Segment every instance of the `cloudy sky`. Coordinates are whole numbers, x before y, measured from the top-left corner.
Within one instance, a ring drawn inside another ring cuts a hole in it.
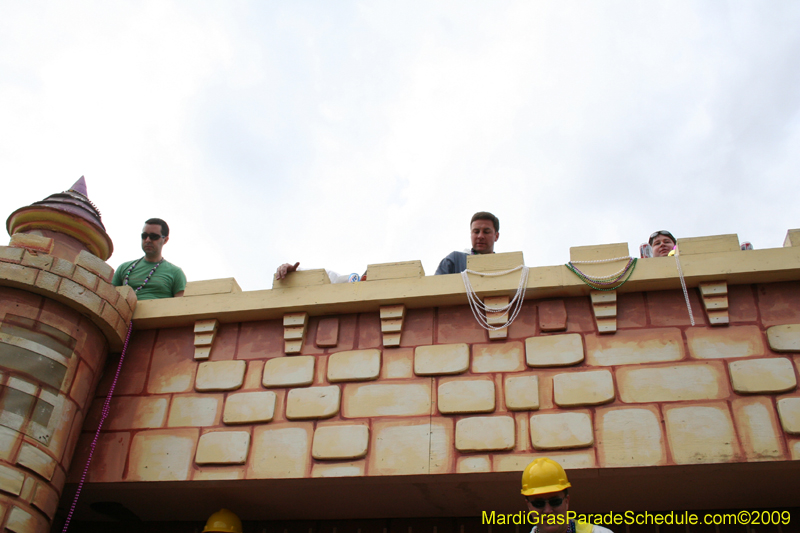
[[[627,242],[632,255],[653,230],[667,228],[680,237],[735,233],[758,248],[781,247],[787,229],[800,227],[800,3],[793,1],[451,1],[228,1],[47,2],[0,0],[0,216],[65,189],[83,174],[115,245],[111,265],[142,256],[138,235],[146,217],[163,217],[173,230],[163,255],[183,268],[190,280],[235,277],[244,290],[269,289],[274,268],[287,261],[344,272],[363,271],[368,264],[420,259],[429,275],[447,252],[469,247],[469,217],[477,210],[493,211],[502,221],[497,251],[522,250],[529,267],[568,262],[570,246]]]

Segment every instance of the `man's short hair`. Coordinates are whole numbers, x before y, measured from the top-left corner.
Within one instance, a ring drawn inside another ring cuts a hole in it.
[[[160,225],[161,229],[161,234],[165,237],[169,236],[169,227],[165,221],[159,218],[151,218],[144,223],[147,225]]]
[[[473,215],[471,220],[470,225],[477,220],[489,220],[492,222],[496,232],[499,232],[499,220],[496,216],[491,213],[487,212],[478,212]]]

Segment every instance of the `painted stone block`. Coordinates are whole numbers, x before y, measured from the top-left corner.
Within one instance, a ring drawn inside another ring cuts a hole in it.
[[[725,404],[713,404],[691,406],[669,405],[663,407],[668,440],[674,461],[679,464],[722,463],[735,460],[737,455],[736,436],[730,414]]]
[[[539,385],[538,376],[532,376],[518,376],[506,378],[504,387],[506,408],[513,411],[530,410],[535,410],[539,408]]]
[[[748,461],[780,460],[784,458],[782,438],[772,402],[769,398],[760,397],[738,398],[732,402],[732,409],[741,444]]]
[[[307,355],[303,356],[280,357],[269,359],[265,362],[262,382],[263,386],[268,388],[279,387],[290,387],[307,386],[312,384],[314,379],[314,372],[316,357]]]
[[[250,442],[250,433],[245,431],[216,431],[201,435],[198,442],[195,463],[199,465],[214,464],[244,464],[247,458]]]
[[[0,490],[18,497],[22,489],[25,478],[24,472],[3,464],[0,464]]]
[[[439,375],[447,375],[463,373],[469,368],[469,345],[462,343],[460,344],[446,344],[440,345],[420,346],[415,349],[414,371],[418,376]]]
[[[256,391],[232,394],[228,395],[224,405],[223,420],[224,424],[252,424],[270,422],[274,416],[276,401],[276,394],[272,391]]]
[[[162,427],[166,419],[168,404],[168,396],[143,396],[129,397],[121,396],[112,399],[110,413],[106,423],[106,428],[111,430],[132,429],[155,428]],[[102,407],[102,403],[97,402],[92,406],[93,410]]]
[[[16,464],[35,472],[47,480],[51,479],[57,465],[57,461],[48,454],[36,447],[27,443],[23,443],[18,454]]]
[[[611,372],[607,370],[585,372],[574,372],[558,374],[553,377],[554,395],[556,404],[561,407],[568,407],[603,404],[613,401],[615,397],[614,385]]]
[[[310,452],[313,427],[311,423],[288,425],[255,427],[253,434],[253,442],[247,468],[247,478],[265,479],[274,478],[305,478],[309,470],[311,458]]]
[[[312,449],[312,456],[318,460],[339,460],[358,459],[366,456],[369,440],[369,428],[365,425],[335,425],[319,427],[315,430]]]
[[[538,305],[539,315],[539,326],[542,332],[561,331],[567,329],[567,311],[563,300],[541,301]]]
[[[592,334],[587,334],[585,338],[586,344],[586,361],[588,365],[607,366],[661,362],[678,360],[683,358],[683,341],[680,330],[676,328],[660,328],[647,330],[627,330],[619,331],[612,336]]]
[[[505,454],[500,454],[493,456],[493,471],[498,472],[520,472],[533,460],[540,457],[547,457],[557,462],[566,469],[577,469],[596,468],[596,463],[594,451],[577,451],[555,452],[549,451],[545,453]]]
[[[381,379],[398,379],[411,378],[413,375],[414,350],[410,348],[398,348],[394,349],[386,349],[383,353],[383,359]]]
[[[624,367],[617,369],[616,375],[621,401],[628,403],[639,403],[669,401],[682,401],[726,398],[730,393],[722,362],[712,363],[689,363],[673,366]]]
[[[800,352],[800,324],[787,324],[785,325],[773,326],[767,329],[767,336],[770,348],[776,352]]]
[[[426,417],[422,418],[389,421],[379,420],[373,424],[370,452],[367,458],[369,475],[405,475],[450,473],[453,461],[453,421],[449,419],[432,420]]]
[[[468,413],[487,413],[495,410],[495,387],[494,382],[486,379],[480,380],[473,379],[471,380],[458,380],[441,383],[438,388],[438,408],[441,413],[445,414]]]
[[[195,383],[195,389],[202,392],[213,391],[229,391],[238,389],[242,386],[247,365],[246,361],[236,360],[230,360],[226,361],[212,361],[199,363]]]
[[[361,461],[329,463],[317,463],[313,465],[312,470],[311,477],[316,478],[343,477],[357,477],[364,476],[365,472],[366,460],[359,460]]]
[[[186,328],[169,328],[160,330],[154,347],[152,360],[147,387],[147,391],[152,394],[182,393],[192,391],[197,365],[194,359],[194,335],[191,327]]]
[[[800,397],[788,397],[786,398],[782,398],[777,401],[777,407],[781,422],[784,431],[790,434],[800,434]]]
[[[526,362],[529,367],[550,367],[574,365],[584,360],[584,348],[580,334],[566,334],[526,338]]]
[[[793,366],[789,359],[780,357],[778,358],[770,358],[745,360],[729,363],[729,370],[734,390],[739,393],[774,393],[790,391],[796,389],[797,383]]]
[[[320,320],[317,326],[316,338],[315,341],[317,346],[322,347],[333,347],[337,346],[339,333],[339,321],[338,317],[327,317]]]
[[[687,343],[690,355],[695,358],[702,359],[737,358],[763,355],[765,351],[763,336],[758,326],[730,326],[723,329],[711,329],[691,328],[686,330]]]
[[[374,380],[378,378],[380,372],[381,362],[381,351],[376,349],[369,349],[365,350],[359,350],[339,352],[332,354],[328,359],[327,373],[328,381],[332,383],[348,381],[365,381]]]
[[[530,423],[531,443],[536,450],[545,450],[587,447],[592,445],[594,441],[591,419],[587,413],[581,412],[567,412],[565,413],[556,413],[536,414],[531,416]]]
[[[5,529],[13,533],[41,533],[49,530],[49,525],[43,517],[29,512],[19,507],[13,506],[8,513],[8,518],[5,523]]]
[[[472,367],[472,371],[476,373],[513,372],[521,371],[526,369],[524,358],[523,345],[519,340],[510,342],[490,344],[479,344],[472,347],[473,352]]]
[[[345,385],[343,399],[343,416],[347,418],[359,418],[389,416],[417,416],[431,414],[431,383],[427,380],[421,380],[410,383],[386,383]]]
[[[491,472],[492,467],[490,455],[473,455],[469,456],[458,457],[456,469],[457,473],[466,473]]]
[[[339,386],[331,386],[313,387],[301,389],[293,389],[289,391],[287,399],[286,413],[286,417],[291,420],[315,419],[320,418],[328,418],[338,413],[340,404],[340,391]]]
[[[51,487],[43,483],[37,483],[32,496],[31,502],[32,506],[43,512],[51,521],[53,518],[58,505],[59,497],[58,493]]]
[[[210,426],[218,424],[220,407],[222,399],[221,395],[184,395],[182,396],[174,396],[170,408],[167,424],[170,427],[201,427]]]
[[[514,418],[510,416],[497,416],[493,417],[477,417],[463,418],[457,422],[455,434],[456,449],[462,452],[483,451],[498,451],[514,449],[515,443],[515,427]]]
[[[660,416],[657,410],[644,408],[607,408],[598,411],[597,417],[598,429],[598,444],[601,466],[611,467],[651,466],[665,464],[665,444],[661,429]]]
[[[127,481],[188,481],[196,442],[198,438],[198,430],[194,428],[184,428],[167,430],[150,430],[142,431],[134,435],[131,444]]]

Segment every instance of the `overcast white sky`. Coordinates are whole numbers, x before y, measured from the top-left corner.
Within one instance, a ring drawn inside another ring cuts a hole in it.
[[[83,174],[115,246],[112,265],[141,256],[139,233],[146,217],[164,217],[173,230],[163,255],[183,268],[190,280],[235,277],[244,290],[268,289],[276,266],[287,261],[345,272],[363,272],[368,264],[420,259],[430,276],[444,254],[469,247],[469,217],[478,210],[490,210],[502,220],[496,251],[522,250],[529,267],[568,262],[570,246],[628,242],[631,255],[654,229],[669,229],[678,237],[735,233],[758,248],[781,247],[787,229],[800,227],[800,2],[792,1],[471,1],[223,1],[47,2],[0,0],[0,216],[67,188]]]

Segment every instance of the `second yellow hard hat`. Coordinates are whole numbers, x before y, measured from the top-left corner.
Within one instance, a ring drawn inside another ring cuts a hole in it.
[[[522,494],[526,496],[530,496],[550,493],[562,491],[571,486],[569,482],[565,471],[559,463],[548,458],[544,457],[535,459],[524,469],[522,477]]]

